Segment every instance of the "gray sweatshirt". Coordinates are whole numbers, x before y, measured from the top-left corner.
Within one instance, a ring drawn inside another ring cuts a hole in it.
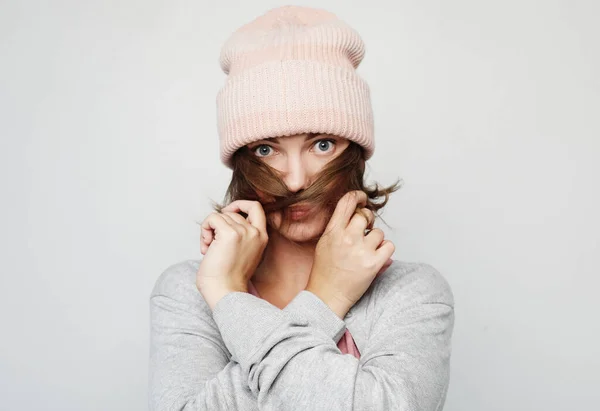
[[[170,266],[158,278],[150,296],[150,317],[149,408],[153,411],[219,411],[223,410],[314,411],[387,410],[410,411],[441,411],[445,401],[449,380],[451,337],[454,323],[453,294],[446,280],[431,265],[396,261],[375,280],[342,321],[317,295],[305,290],[299,293],[283,310],[249,293],[233,292],[221,298],[212,312],[195,285],[199,261],[189,260]],[[348,328],[361,354],[359,359],[340,351],[336,344]]]

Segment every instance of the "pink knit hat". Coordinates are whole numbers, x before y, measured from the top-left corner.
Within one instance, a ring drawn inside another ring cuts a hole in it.
[[[300,6],[286,6],[271,10],[235,31],[223,46],[220,57],[221,68],[228,76],[217,97],[217,115],[221,160],[227,167],[232,168],[231,158],[235,151],[249,143],[263,139],[306,133],[325,133],[344,137],[361,145],[365,150],[365,159],[370,159],[374,150],[374,128],[369,86],[355,71],[365,55],[364,43],[356,31],[328,11]]]

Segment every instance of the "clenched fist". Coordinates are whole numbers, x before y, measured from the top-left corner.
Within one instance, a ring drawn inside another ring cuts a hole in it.
[[[372,225],[373,215],[371,211],[365,208],[367,197],[366,193],[357,190],[346,193],[337,204],[334,212],[324,232],[316,246],[314,261],[306,290],[311,291],[327,304],[339,317],[343,319],[348,310],[360,299],[380,271],[391,264],[391,255],[396,251],[393,243],[384,239],[384,232],[377,228],[373,229],[365,235],[365,230]]]
[[[265,214],[261,204],[257,201],[237,200],[223,208],[220,213],[215,212],[209,215],[202,223],[202,251],[205,255],[201,262],[196,275],[196,286],[212,310],[222,296],[233,291],[240,291],[247,292],[247,284],[254,273],[261,259],[268,240]],[[247,214],[247,219],[241,216],[237,211],[241,211]]]

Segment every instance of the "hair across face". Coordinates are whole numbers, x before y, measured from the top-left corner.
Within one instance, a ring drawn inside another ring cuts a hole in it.
[[[309,185],[301,189],[296,186],[289,187],[283,174],[284,162],[276,157],[270,158],[267,144],[253,144],[240,148],[233,156],[233,175],[225,196],[224,205],[214,204],[215,210],[219,212],[226,205],[239,199],[259,201],[262,205],[270,225],[277,221],[277,227],[273,227],[284,234],[294,223],[293,205],[311,205],[311,214],[303,219],[328,217],[320,225],[327,222],[341,197],[349,191],[358,190],[364,191],[368,198],[366,207],[376,214],[388,202],[390,194],[400,188],[400,180],[388,187],[380,187],[376,183],[372,186],[366,186],[364,182],[365,162],[363,149],[359,144],[343,139],[348,143],[345,148],[330,159],[323,160],[310,160],[319,162]],[[282,218],[273,219],[268,216],[278,215]],[[329,139],[325,136],[316,142]],[[312,233],[311,235],[320,235],[320,233]]]

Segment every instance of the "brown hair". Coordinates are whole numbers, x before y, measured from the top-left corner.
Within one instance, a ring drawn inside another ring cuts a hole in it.
[[[371,210],[377,217],[381,218],[378,212],[385,206],[389,199],[389,195],[399,189],[403,181],[399,179],[394,184],[388,187],[381,187],[376,183],[372,186],[365,186],[364,181],[365,164],[363,147],[351,141],[349,145],[341,153],[326,164],[309,187],[295,193],[289,190],[284,182],[280,177],[278,171],[261,160],[246,146],[239,149],[235,152],[232,159],[233,173],[231,181],[225,195],[223,205],[213,202],[213,207],[218,213],[226,205],[239,199],[260,201],[266,214],[279,210],[283,210],[282,225],[289,224],[289,206],[296,203],[308,203],[316,206],[315,210],[326,209],[332,214],[339,200],[346,192],[354,190],[363,190],[367,195],[367,203],[365,207]],[[262,193],[264,198],[260,199],[258,193]],[[385,197],[382,201],[378,201],[381,197]]]

